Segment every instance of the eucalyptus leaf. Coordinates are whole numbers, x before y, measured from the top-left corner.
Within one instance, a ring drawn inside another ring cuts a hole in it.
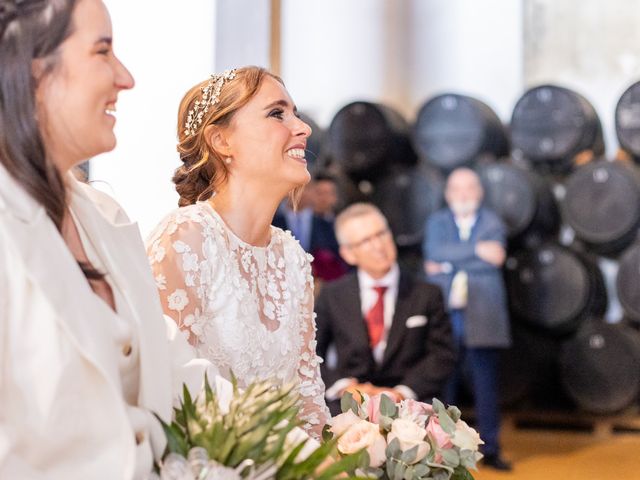
[[[455,449],[444,449],[440,451],[440,452],[446,464],[452,467],[457,467],[460,463],[460,457],[458,453],[457,453]]]
[[[402,453],[400,457],[401,461],[407,464],[411,464],[415,462],[417,458],[418,450],[418,446],[416,445],[410,449],[403,452]]]
[[[396,438],[395,438],[387,445],[385,453],[387,458],[400,458],[402,451],[400,443],[398,439]]]
[[[381,393],[380,402],[380,411],[381,415],[388,417],[395,418],[397,415],[398,409],[394,401],[387,395]]]

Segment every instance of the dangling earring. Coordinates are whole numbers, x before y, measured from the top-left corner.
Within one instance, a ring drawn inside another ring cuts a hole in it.
[[[228,165],[230,165],[231,164],[233,159],[231,158],[233,157],[228,157],[225,159],[225,163]]]

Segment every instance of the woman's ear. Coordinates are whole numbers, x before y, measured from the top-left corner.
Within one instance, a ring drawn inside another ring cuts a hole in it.
[[[205,127],[204,132],[205,139],[209,147],[218,154],[223,157],[232,157],[232,152],[229,144],[224,130],[218,126],[214,125],[209,125]]]

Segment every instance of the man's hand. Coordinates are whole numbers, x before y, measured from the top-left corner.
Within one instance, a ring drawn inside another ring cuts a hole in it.
[[[404,398],[402,394],[395,389],[384,387],[378,387],[370,383],[357,383],[345,389],[344,393],[348,392],[352,394],[355,400],[361,403],[363,399],[362,399],[360,394],[365,394],[369,396],[373,396],[384,393],[392,399],[395,403],[402,401]]]
[[[429,260],[424,262],[424,268],[427,275],[436,275],[444,272],[444,269],[443,264],[435,262]]]
[[[506,256],[505,250],[499,242],[495,241],[481,241],[476,244],[475,253],[481,259],[499,268],[504,263]]]

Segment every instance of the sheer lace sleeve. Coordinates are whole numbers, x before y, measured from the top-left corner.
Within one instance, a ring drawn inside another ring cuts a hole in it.
[[[204,320],[202,307],[206,293],[203,281],[203,247],[205,239],[205,226],[201,217],[186,209],[180,209],[165,219],[147,239],[147,252],[164,312],[168,316],[177,324],[178,328],[188,334],[189,343],[196,345],[201,334]]]
[[[311,273],[310,259],[304,253],[302,271],[305,278],[305,287],[301,307],[301,332],[302,340],[300,356],[298,367],[298,373],[300,384],[300,393],[302,400],[302,406],[299,418],[305,423],[304,428],[308,433],[317,439],[321,439],[323,426],[328,422],[330,415],[325,400],[325,387],[320,374],[320,364],[322,360],[316,353],[316,330],[315,315],[313,305],[314,300],[313,289],[313,279]]]

